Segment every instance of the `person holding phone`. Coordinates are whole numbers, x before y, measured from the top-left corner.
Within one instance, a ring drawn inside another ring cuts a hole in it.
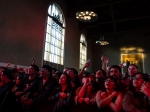
[[[145,83],[143,83],[140,89],[140,92],[144,93],[148,98],[149,100],[148,112],[150,111],[150,82],[146,82],[145,80]]]
[[[148,98],[141,92],[141,88],[145,81],[148,81],[148,77],[146,76],[145,75],[145,74],[141,72],[137,72],[136,74],[135,72],[133,79],[132,79],[128,89],[124,95],[123,100],[123,104],[122,102],[123,108],[123,110],[126,112],[149,112],[147,111],[148,105]]]
[[[97,91],[95,86],[95,82],[91,76],[89,77],[84,77],[82,80],[82,85],[83,86],[79,87],[79,91],[77,92],[76,93],[75,99],[74,97],[75,103],[76,105],[73,107],[72,112],[83,111],[90,112],[94,111],[92,112],[97,112],[99,111],[96,104],[96,98],[95,98]]]

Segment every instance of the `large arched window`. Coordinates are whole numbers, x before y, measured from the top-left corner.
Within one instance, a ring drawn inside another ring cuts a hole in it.
[[[49,6],[48,12],[47,23],[47,27],[45,41],[44,59],[45,62],[55,63],[56,64],[63,65],[64,53],[64,38],[65,28],[64,28],[65,26],[64,17],[58,6],[55,4],[53,4]]]
[[[81,70],[86,62],[87,58],[87,44],[86,39],[84,35],[85,34],[81,34],[80,41],[80,68]]]

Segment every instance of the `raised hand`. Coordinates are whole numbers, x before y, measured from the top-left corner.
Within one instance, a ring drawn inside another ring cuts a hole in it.
[[[104,60],[107,65],[109,63],[109,59],[106,57],[105,56]]]
[[[104,63],[104,58],[105,58],[102,54],[101,59]]]
[[[140,91],[146,95],[150,98],[150,82],[145,82],[147,83],[143,83],[141,87]]]
[[[78,102],[81,103],[83,102],[84,98],[78,98]]]
[[[89,98],[84,98],[84,102],[87,104],[89,104],[90,100]]]
[[[90,66],[90,62],[86,62],[84,66],[84,68],[86,68]]]
[[[96,98],[95,97],[91,99],[90,98],[90,102],[92,105],[96,103]]]
[[[6,68],[11,65],[11,63],[7,63],[4,67],[6,67]]]

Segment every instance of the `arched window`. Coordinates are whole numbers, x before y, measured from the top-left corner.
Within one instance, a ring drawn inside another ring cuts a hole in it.
[[[80,42],[80,68],[81,70],[86,62],[87,58],[87,44],[85,36],[82,34],[81,33]]]
[[[49,6],[48,12],[47,23],[47,27],[45,41],[44,57],[44,61],[47,62],[53,63],[61,65],[63,65],[64,53],[64,42],[65,24],[63,15],[59,8],[56,4],[53,4]]]

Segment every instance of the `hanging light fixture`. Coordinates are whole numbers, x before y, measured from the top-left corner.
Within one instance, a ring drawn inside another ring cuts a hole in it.
[[[100,37],[100,40],[96,41],[96,44],[99,45],[108,45],[110,43],[104,40],[104,35]]]
[[[90,22],[94,21],[98,19],[98,16],[95,12],[91,11],[80,11],[76,13],[76,18],[80,21],[86,22]]]

